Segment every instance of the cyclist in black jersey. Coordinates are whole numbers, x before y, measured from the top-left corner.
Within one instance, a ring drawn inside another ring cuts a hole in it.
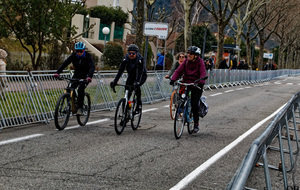
[[[56,73],[55,72],[54,77],[59,78],[59,75],[63,70],[66,67],[71,63],[72,63],[75,69],[74,74],[72,78],[82,79],[86,79],[88,81],[86,82],[91,82],[95,69],[95,65],[91,55],[87,52],[85,51],[86,45],[82,42],[77,42],[75,45],[75,52],[70,55],[58,69]],[[87,87],[88,83],[84,82],[75,82],[70,86],[73,88],[77,88],[78,86],[78,100],[77,98],[79,108],[77,113],[75,114],[78,115],[82,115],[82,112],[85,89]]]
[[[139,112],[141,103],[141,91],[140,86],[142,86],[146,80],[147,78],[147,74],[146,65],[144,59],[141,54],[137,53],[139,49],[137,45],[133,44],[130,44],[127,50],[128,52],[125,56],[121,64],[120,64],[118,72],[113,82],[110,84],[112,88],[114,88],[121,76],[125,70],[126,68],[128,75],[128,77],[126,81],[126,85],[134,85],[135,87],[137,98],[137,108],[136,112]],[[129,99],[130,97],[132,92],[129,92]],[[126,89],[130,89],[127,86]]]

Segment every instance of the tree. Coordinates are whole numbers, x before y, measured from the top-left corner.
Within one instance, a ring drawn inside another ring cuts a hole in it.
[[[204,38],[205,26],[201,25],[195,25],[193,26],[192,27],[192,44],[198,47],[201,47],[202,50],[203,42]],[[206,43],[205,48],[205,52],[207,52],[212,51],[212,50],[211,46],[217,43],[215,36],[213,36],[210,30],[211,29],[207,29]],[[185,52],[186,50],[183,45],[184,38],[183,35],[180,35],[176,42],[176,52]]]
[[[74,3],[70,0],[50,0],[52,1],[44,0],[4,0],[0,2],[0,26],[6,29],[6,33],[3,33],[1,29],[0,37],[4,37],[10,35],[14,35],[20,43],[23,48],[27,51],[31,58],[32,66],[36,71],[40,66],[42,53],[47,43],[51,43],[53,39],[62,39],[63,34],[72,33],[76,30],[69,25],[74,12],[78,10],[78,7],[84,6],[85,0]],[[66,30],[71,32],[66,32]]]
[[[216,0],[199,0],[199,2],[203,7],[205,9],[212,15],[214,19],[218,26],[218,33],[219,35],[217,51],[218,52],[217,57],[217,61],[216,59],[217,65],[222,59],[224,48],[224,39],[225,35],[224,31],[226,26],[227,26],[235,11],[240,7],[245,4],[248,0],[240,0],[232,1],[232,2],[228,0],[224,1]],[[229,9],[229,5],[231,6],[231,10]],[[208,2],[208,4],[205,3]]]
[[[185,22],[184,29],[184,46],[185,50],[186,50],[188,46],[192,45],[192,41],[191,36],[192,36],[191,25],[191,18],[192,8],[196,2],[198,0],[180,0],[180,1],[184,8],[184,24]]]
[[[137,0],[137,18],[136,22],[137,20],[136,35],[136,44],[138,47],[142,47],[143,39],[143,30],[144,14],[144,0]]]
[[[251,18],[252,14],[264,4],[267,2],[264,0],[249,0],[246,4],[238,8],[234,14],[233,15],[233,20],[235,24],[235,28],[230,22],[229,25],[236,35],[236,45],[240,47],[241,45],[242,34],[246,39],[246,37],[243,30],[246,24]],[[249,42],[246,44],[247,54],[247,63],[251,63],[251,41],[246,40],[246,42]],[[240,55],[240,51],[238,51],[238,61],[239,63]]]
[[[288,3],[289,0],[273,0],[261,6],[256,13],[253,21],[257,32],[254,36],[254,37],[258,36],[259,38],[260,51],[259,55],[258,68],[260,70],[262,70],[263,66],[263,56],[265,43],[269,40],[272,35],[276,30],[279,25],[284,19],[283,19],[286,14],[287,14],[287,10],[284,9],[284,5]]]
[[[192,44],[196,46],[201,48],[202,50],[204,39],[205,30],[206,26],[200,25],[194,25],[192,28]],[[206,41],[205,46],[205,52],[209,52],[213,50],[211,47],[211,46],[216,44],[217,42],[216,38],[212,34],[210,30],[211,29],[207,29]]]
[[[290,61],[286,61],[288,58],[287,54],[288,55],[293,55],[297,56],[299,53],[299,46],[300,36],[298,30],[299,32],[300,26],[300,18],[299,3],[297,0],[293,0],[288,2],[289,3],[285,5],[288,11],[284,18],[283,22],[279,24],[278,28],[277,29],[274,33],[279,42],[279,47],[277,47],[273,50],[276,57],[278,56],[278,60],[276,61],[278,65],[278,68],[285,69],[289,68],[293,68],[295,69],[300,67],[293,67]],[[293,59],[294,63],[299,63],[299,55],[298,57],[298,61],[297,59]],[[288,52],[292,50],[292,53]],[[294,48],[289,48],[289,47],[293,47]]]

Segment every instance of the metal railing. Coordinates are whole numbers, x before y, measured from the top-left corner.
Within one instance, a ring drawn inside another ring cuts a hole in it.
[[[237,190],[246,189],[245,185],[250,176],[251,172],[255,169],[255,166],[263,166],[264,170],[265,188],[269,190],[272,189],[272,185],[271,180],[270,173],[269,169],[273,169],[282,172],[283,182],[283,189],[294,189],[289,187],[287,173],[293,170],[295,166],[295,158],[294,156],[298,154],[299,150],[299,142],[297,133],[298,129],[297,124],[300,124],[300,109],[299,105],[300,101],[300,91],[295,94],[279,113],[275,117],[265,130],[252,144],[249,150],[229,184],[228,184],[226,189],[231,190]],[[270,159],[268,160],[267,150],[275,151],[280,157],[280,162],[277,166],[269,165]],[[279,147],[275,147],[271,145],[271,144],[276,137],[278,139]],[[260,164],[259,160],[264,161]]]
[[[0,128],[23,125],[32,123],[41,122],[47,123],[52,120],[57,99],[63,92],[67,84],[66,81],[60,81],[53,78],[53,74],[57,71],[34,71],[30,72],[22,71],[0,71]],[[241,85],[266,81],[279,76],[300,74],[300,70],[284,70],[268,71],[220,70],[216,69],[207,73],[209,77],[204,89],[215,89],[227,87],[235,85]],[[88,86],[86,90],[91,96],[91,111],[113,110],[116,106],[116,102],[124,95],[124,89],[117,87],[117,94],[113,93],[109,85],[114,78],[117,72],[98,72],[94,73],[93,81]],[[171,96],[172,88],[169,84],[169,80],[163,79],[167,72],[148,72],[147,80],[142,87],[142,99],[143,103],[150,103],[161,100],[166,100]],[[119,82],[125,84],[127,76],[125,72]],[[70,77],[74,74],[69,71],[65,71],[61,74]]]

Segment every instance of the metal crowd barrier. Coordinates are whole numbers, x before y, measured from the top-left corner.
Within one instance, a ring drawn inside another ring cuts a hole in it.
[[[283,189],[294,189],[294,186],[289,186],[287,173],[291,171],[295,168],[295,157],[299,152],[298,125],[300,122],[300,106],[299,108],[300,100],[300,91],[295,94],[285,106],[275,117],[265,130],[252,144],[249,150],[229,184],[228,184],[226,189],[234,190],[249,189],[251,188],[245,187],[245,185],[251,173],[255,168],[255,166],[263,166],[264,169],[265,189],[271,190],[272,188],[271,177],[269,169],[277,170],[282,173],[283,185]],[[270,159],[268,160],[267,150],[275,151],[275,153],[279,154],[281,162],[276,164],[276,166],[268,164],[270,160],[274,155],[269,157]],[[275,138],[278,138],[279,147],[275,147],[271,145],[271,144]],[[263,163],[260,163],[259,160],[263,160]]]
[[[29,124],[29,123],[42,122],[47,123],[52,120],[57,99],[63,92],[68,82],[61,80],[57,80],[52,76],[56,71],[31,71],[30,73],[25,71],[0,71],[0,129],[7,127]],[[280,76],[287,75],[295,75],[300,73],[300,70],[287,70],[265,71],[219,70],[208,71],[208,79],[205,87],[210,90],[232,86],[261,82]],[[124,95],[124,89],[118,88],[117,94],[113,93],[109,85],[116,75],[116,71],[99,71],[94,73],[93,79],[86,89],[91,96],[91,111],[111,110],[115,108],[117,103]],[[147,81],[142,87],[142,100],[144,104],[167,99],[171,96],[172,88],[169,84],[169,80],[163,78],[168,72],[158,71],[148,73]],[[118,82],[124,84],[128,75],[124,74]],[[70,78],[73,73],[69,71],[65,71],[61,74]]]

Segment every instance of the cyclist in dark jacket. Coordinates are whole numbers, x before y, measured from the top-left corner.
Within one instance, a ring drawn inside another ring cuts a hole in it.
[[[185,60],[178,68],[174,73],[171,80],[170,84],[173,85],[175,81],[179,79],[179,77],[183,75],[183,82],[188,83],[192,83],[198,79],[199,79],[206,76],[206,74],[205,65],[203,61],[200,57],[201,52],[200,48],[199,48],[195,46],[190,46],[188,49],[188,56]],[[187,90],[191,90],[191,104],[194,121],[194,128],[193,132],[198,134],[199,130],[199,112],[198,103],[202,94],[203,86],[204,86],[205,80],[201,80],[197,82],[197,87],[192,87]]]
[[[72,63],[75,69],[74,74],[72,78],[85,79],[89,82],[91,82],[95,69],[95,65],[93,60],[91,56],[88,52],[85,51],[85,44],[82,42],[78,42],[75,44],[75,48],[76,52],[72,53],[64,62],[58,69],[57,71],[54,75],[54,77],[58,78],[60,73],[62,72],[65,67]],[[78,86],[78,111],[75,115],[82,115],[83,109],[82,111],[84,98],[85,88],[87,87],[88,83],[82,82],[73,82],[71,86],[73,88],[77,88]]]
[[[145,63],[144,59],[141,54],[138,53],[138,48],[139,47],[134,44],[130,44],[127,50],[128,52],[119,67],[119,68],[118,72],[113,82],[110,84],[113,89],[116,84],[125,70],[126,68],[128,75],[128,77],[126,81],[126,85],[134,85],[136,89],[137,101],[137,108],[136,112],[137,114],[140,110],[141,100],[141,91],[140,86],[142,86],[146,80],[147,78],[147,72]],[[130,99],[130,97],[132,93],[130,90],[128,95]],[[126,89],[130,89],[127,86]]]

